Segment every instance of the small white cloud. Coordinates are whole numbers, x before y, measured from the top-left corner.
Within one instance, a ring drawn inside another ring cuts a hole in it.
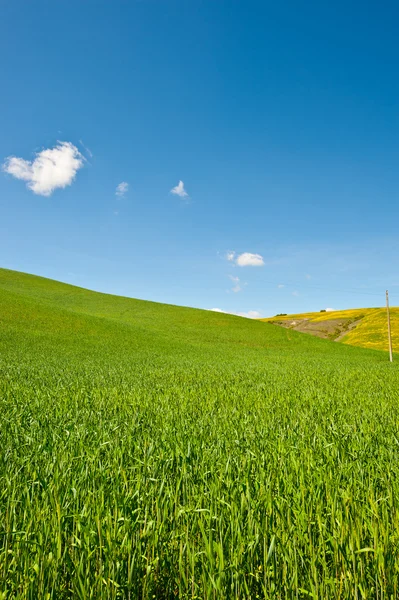
[[[229,277],[234,284],[235,284],[231,289],[232,292],[237,293],[243,290],[242,289],[240,282],[240,278],[235,276],[229,275]]]
[[[313,278],[312,277],[310,274],[306,274],[305,277],[308,281],[309,280]]]
[[[264,260],[262,255],[246,252],[242,253],[238,255],[235,251],[227,251],[225,255],[225,259],[230,262],[234,262],[237,265],[242,267],[247,266],[264,266]]]
[[[254,311],[254,310],[246,312],[237,312],[225,311],[219,308],[212,308],[211,311],[216,312],[234,315],[237,316],[253,319],[257,319],[262,318],[262,314],[258,311]]]
[[[182,198],[187,198],[188,196],[188,194],[185,189],[183,181],[180,180],[177,186],[174,187],[169,191],[173,194],[178,196]]]
[[[242,267],[247,266],[255,266],[257,267],[265,265],[263,257],[259,254],[255,254],[247,252],[244,252],[237,257],[236,262],[237,265]]]
[[[295,291],[292,292],[292,295],[296,297],[300,296],[299,295],[299,292],[295,290]]]
[[[240,316],[243,316],[252,319],[257,319],[262,317],[262,314],[258,311],[249,311],[246,313],[239,313]]]
[[[285,285],[283,284],[278,284],[277,288],[281,289],[285,287]]]
[[[325,309],[327,313],[328,312],[333,312],[337,309],[331,308],[329,308],[329,307]]]
[[[72,184],[79,169],[83,167],[84,159],[78,149],[71,142],[58,142],[55,147],[43,150],[37,153],[34,161],[28,161],[22,158],[11,156],[6,159],[2,167],[3,171],[17,178],[27,182],[27,187],[36,194],[45,196],[49,196],[58,188],[64,188]]]
[[[127,182],[123,181],[117,185],[115,193],[116,196],[123,197],[127,192],[129,188],[129,184]]]

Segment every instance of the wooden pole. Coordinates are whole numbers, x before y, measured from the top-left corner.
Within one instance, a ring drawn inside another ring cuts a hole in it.
[[[386,305],[387,311],[388,331],[389,350],[390,362],[394,361],[393,360],[392,347],[391,328],[390,317],[389,303],[389,299],[388,290],[386,290]]]

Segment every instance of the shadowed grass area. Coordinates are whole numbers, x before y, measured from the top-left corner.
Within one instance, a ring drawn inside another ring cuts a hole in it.
[[[0,465],[0,591],[3,599],[85,598],[397,598],[398,592],[399,399],[397,366],[387,363],[385,354],[334,343],[270,325],[233,316],[100,294],[30,275],[0,269],[0,429],[2,438]]]

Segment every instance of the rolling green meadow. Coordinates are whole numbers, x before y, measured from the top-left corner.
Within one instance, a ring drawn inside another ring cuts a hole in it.
[[[220,313],[190,309],[101,294],[38,277],[0,269],[0,534],[0,599],[8,599],[235,599],[397,599],[399,595],[399,406],[398,363],[389,364],[386,353],[339,344],[268,324]]]

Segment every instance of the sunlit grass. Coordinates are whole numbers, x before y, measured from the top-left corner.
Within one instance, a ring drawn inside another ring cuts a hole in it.
[[[297,319],[308,319],[313,322],[324,322],[333,319],[338,319],[354,321],[359,321],[354,328],[346,333],[339,341],[345,344],[367,348],[388,351],[387,316],[386,308],[364,308],[362,309],[348,309],[350,310],[298,314],[275,317],[262,320],[267,322],[280,321],[289,321]],[[394,352],[399,352],[399,307],[393,307],[390,309],[391,321],[392,340]]]
[[[79,598],[214,598],[320,598],[397,598],[399,565],[399,418],[398,369],[381,353],[344,346],[266,324],[230,316],[96,294],[57,283],[0,270],[0,429],[1,433],[0,494],[0,591],[3,599]]]

